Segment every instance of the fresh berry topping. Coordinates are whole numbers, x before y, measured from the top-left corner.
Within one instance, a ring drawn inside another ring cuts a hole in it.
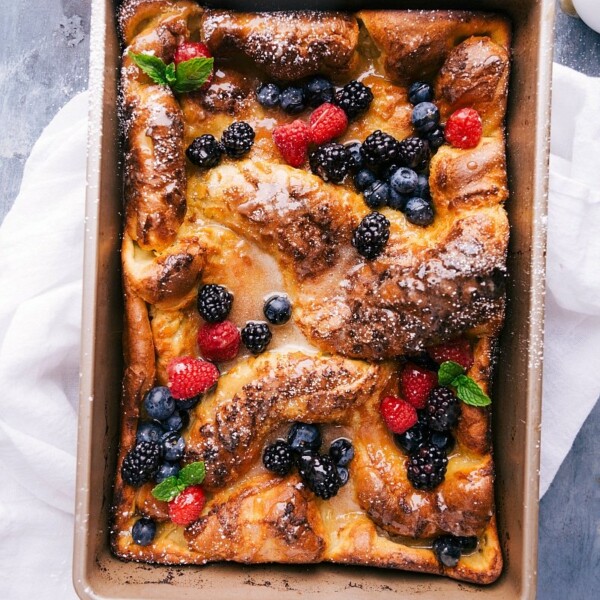
[[[400,375],[400,391],[403,397],[417,409],[423,409],[426,405],[428,396],[438,382],[437,373],[423,368],[412,363],[407,363],[404,367]]]
[[[203,285],[199,292],[197,303],[199,313],[204,320],[210,323],[214,323],[224,321],[230,312],[234,297],[224,286],[213,284]]]
[[[335,103],[342,108],[351,119],[366,111],[373,100],[373,94],[370,88],[355,80],[350,82],[336,92],[335,99]]]
[[[193,485],[188,487],[174,498],[168,505],[169,516],[172,522],[178,525],[186,526],[194,522],[200,517],[206,501],[204,493],[200,485]]]
[[[477,536],[460,536],[444,535],[435,539],[433,543],[433,550],[439,560],[444,566],[452,568],[456,566],[462,554],[466,554],[474,552],[477,547],[478,541]]]
[[[155,423],[147,422],[143,422],[139,424],[136,434],[136,442],[142,442],[146,441],[159,442],[164,432],[162,427]]]
[[[418,182],[418,176],[416,172],[406,167],[401,167],[394,172],[390,179],[390,184],[398,193],[405,194],[409,194],[416,189]]]
[[[436,150],[442,146],[446,142],[445,138],[444,127],[440,125],[434,129],[426,134],[426,138],[429,144],[430,148]]]
[[[252,127],[246,122],[241,121],[231,123],[227,129],[222,133],[221,142],[227,155],[234,158],[238,158],[249,152],[254,142],[255,133]]]
[[[409,137],[399,142],[398,149],[399,158],[404,165],[412,169],[422,170],[426,166],[430,156],[430,153],[428,143],[420,138],[416,137]]]
[[[291,317],[292,311],[292,306],[288,297],[283,295],[275,295],[267,299],[263,308],[263,312],[267,321],[275,325],[281,325],[287,323]]]
[[[404,210],[405,215],[408,221],[413,224],[422,227],[426,227],[433,223],[434,217],[434,212],[432,204],[430,201],[423,198],[415,197],[411,197],[406,203]]]
[[[198,336],[198,345],[201,355],[207,360],[214,362],[222,362],[231,360],[236,357],[239,351],[241,341],[241,337],[238,328],[230,321],[223,321],[219,323],[206,323],[199,329]]]
[[[146,412],[151,419],[163,420],[172,415],[175,409],[175,402],[168,387],[159,386],[151,389],[146,395],[143,402]]]
[[[380,130],[377,130],[368,136],[362,144],[361,151],[367,165],[375,170],[387,167],[393,164],[397,164],[399,157],[399,142],[392,136]]]
[[[362,155],[361,149],[362,145],[360,142],[352,142],[345,145],[346,148],[350,154],[350,170],[354,173],[364,168],[364,159]]]
[[[354,456],[354,448],[351,441],[345,438],[339,438],[332,442],[330,446],[329,453],[330,456],[336,465],[344,467],[350,463]]]
[[[307,158],[309,142],[310,142],[310,129],[304,121],[300,120],[296,120],[291,123],[278,126],[274,129],[272,134],[274,142],[284,160],[291,166],[297,168],[303,165]]]
[[[386,205],[388,203],[390,195],[390,188],[389,184],[383,181],[377,180],[364,190],[363,194],[365,202],[369,208],[376,209]]]
[[[464,149],[472,148],[478,145],[482,135],[482,121],[478,112],[471,108],[463,108],[454,112],[448,119],[445,126],[445,138],[453,147]]]
[[[161,443],[150,441],[144,441],[138,443],[133,449],[128,452],[123,461],[121,469],[121,473],[123,480],[126,484],[138,487],[154,478],[158,470],[161,457]]]
[[[191,410],[200,400],[200,396],[195,396],[195,397],[184,399],[177,399],[176,402],[177,408],[183,411]]]
[[[304,91],[302,87],[294,86],[288,86],[280,93],[280,106],[287,114],[296,114],[302,112],[305,108],[306,104]]]
[[[330,103],[324,103],[314,110],[309,119],[309,125],[311,132],[311,140],[316,144],[322,144],[330,141],[343,134],[347,127],[348,123],[348,119],[345,112],[339,107]]]
[[[403,212],[409,199],[411,198],[411,195],[401,194],[399,193],[390,186],[390,190],[388,202],[388,206],[393,209]]]
[[[425,444],[412,454],[407,461],[407,477],[415,489],[432,490],[444,480],[448,461],[446,454],[442,450],[431,444]]]
[[[201,168],[208,169],[212,168],[218,165],[221,160],[222,155],[224,151],[223,147],[219,141],[211,134],[205,134],[195,138],[186,151],[186,156],[193,164]]]
[[[344,178],[350,169],[351,157],[349,152],[344,145],[336,143],[327,143],[309,154],[309,161],[312,172],[320,177],[325,181],[330,181],[336,183],[340,183]]]
[[[454,447],[455,443],[454,438],[451,433],[447,431],[441,432],[435,431],[430,432],[430,442],[441,450],[445,451],[447,453],[451,452]]]
[[[401,398],[393,396],[387,396],[382,401],[380,405],[380,412],[389,430],[396,434],[400,434],[405,432],[416,424],[418,420],[417,413],[415,407]]]
[[[176,65],[194,58],[211,58],[212,54],[206,45],[202,43],[186,41],[179,44],[176,49],[174,55],[173,60]]]
[[[354,183],[358,191],[362,191],[366,189],[372,185],[377,179],[376,175],[370,170],[365,168],[360,170],[355,174],[354,179]]]
[[[263,106],[267,108],[274,108],[279,104],[281,91],[277,85],[273,83],[264,83],[259,86],[256,92],[257,101]]]
[[[337,471],[337,467],[329,455],[310,454],[312,455],[303,455],[303,458],[308,457],[299,468],[299,472],[304,482],[311,491],[317,496],[323,499],[328,499],[336,495],[341,487],[341,482]]]
[[[191,357],[191,356],[172,359],[167,368],[170,390],[174,398],[179,399],[187,399],[204,393],[216,384],[219,377],[219,372],[215,365],[209,362]]]
[[[313,107],[317,107],[324,103],[329,103],[333,100],[335,92],[333,84],[328,78],[321,76],[313,76],[305,85],[305,95],[308,106]]]
[[[343,487],[348,482],[349,478],[349,471],[347,467],[339,465],[336,465],[337,474],[340,481],[340,487]]]
[[[167,419],[161,422],[161,424],[165,431],[171,432],[177,432],[182,430],[189,422],[189,416],[186,411],[180,410],[181,411],[176,411]]]
[[[440,386],[434,388],[429,394],[425,410],[429,427],[433,430],[442,432],[450,429],[456,426],[461,413],[461,409],[459,400],[449,388]]]
[[[431,199],[429,184],[429,178],[425,175],[420,174],[418,177],[417,185],[413,193],[413,197],[414,196],[426,199]]]
[[[427,83],[417,81],[412,84],[409,88],[408,93],[408,97],[411,104],[416,105],[425,102],[432,102],[434,94],[432,86]]]
[[[459,338],[448,342],[427,348],[427,351],[430,357],[438,364],[448,361],[452,361],[457,363],[463,367],[467,372],[473,364],[473,353],[469,341],[465,338]]]
[[[381,172],[381,178],[385,180],[389,181],[395,173],[400,167],[398,164],[394,163],[394,164],[388,166],[384,168]]]
[[[412,114],[412,122],[414,127],[421,133],[426,133],[433,130],[438,126],[440,117],[439,110],[436,105],[430,102],[421,102],[414,107]]]
[[[300,453],[304,451],[319,451],[322,441],[320,430],[316,425],[303,423],[299,422],[295,422],[289,430],[287,441],[293,451]]]
[[[292,451],[288,443],[282,440],[278,440],[265,448],[263,455],[263,463],[266,469],[282,476],[288,474],[293,465],[293,456]]]
[[[429,441],[430,432],[426,424],[420,414],[418,422],[404,433],[394,435],[394,440],[397,446],[401,448],[406,454],[412,454],[423,445]]]
[[[267,323],[260,321],[248,321],[241,332],[241,337],[242,341],[248,350],[253,354],[259,354],[263,352],[271,341],[272,335]]]
[[[155,478],[156,483],[160,483],[166,479],[173,476],[177,476],[180,470],[178,463],[164,462],[160,466],[157,474]]]
[[[390,223],[385,216],[377,212],[373,212],[364,217],[354,232],[352,239],[352,244],[357,250],[360,255],[370,260],[374,259],[382,253],[386,245],[389,238],[389,233]]]
[[[151,544],[156,534],[156,523],[151,519],[146,517],[142,517],[135,522],[132,528],[132,538],[135,544],[142,546],[147,546]]]
[[[185,442],[178,432],[174,431],[170,431],[165,434],[162,439],[163,453],[164,459],[168,461],[176,461],[182,459],[185,449]]]

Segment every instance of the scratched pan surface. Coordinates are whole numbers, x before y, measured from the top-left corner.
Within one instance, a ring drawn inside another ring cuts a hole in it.
[[[555,0],[399,0],[375,4],[379,8],[442,8],[492,10],[507,13],[513,24],[513,58],[507,126],[510,197],[507,206],[512,229],[508,265],[510,275],[508,315],[501,341],[501,354],[495,382],[493,423],[495,460],[497,470],[496,495],[505,568],[499,580],[489,587],[479,587],[443,578],[399,571],[327,565],[295,567],[281,565],[247,566],[228,564],[176,568],[121,562],[110,553],[108,525],[118,438],[120,385],[122,374],[121,343],[122,307],[119,258],[122,200],[116,113],[119,52],[112,0],[93,0],[90,85],[91,93],[82,346],[74,569],[74,585],[81,598],[116,599],[186,599],[190,598],[283,600],[297,598],[381,599],[398,597],[454,600],[472,596],[511,600],[534,598],[536,589],[539,445],[545,234],[552,31]],[[260,0],[249,2],[210,3],[244,10],[306,8],[357,10],[367,4],[363,1],[307,0],[296,2]]]

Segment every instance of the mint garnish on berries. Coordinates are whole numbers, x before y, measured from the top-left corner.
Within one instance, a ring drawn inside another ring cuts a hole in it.
[[[199,57],[184,61],[176,65],[172,62],[168,65],[157,56],[141,53],[134,53],[130,51],[129,55],[136,65],[156,83],[168,86],[176,93],[187,93],[199,89],[209,78],[213,70],[214,58]]]
[[[178,475],[169,477],[153,488],[152,495],[157,499],[163,501],[170,502],[181,493],[189,486],[201,484],[205,477],[206,472],[204,462],[198,461],[188,465],[181,470]]]
[[[438,378],[439,384],[445,386],[449,385],[455,388],[457,397],[468,405],[479,407],[487,406],[491,404],[491,399],[486,395],[478,384],[470,377],[464,374],[465,370],[462,366],[455,362],[451,361],[445,361],[440,366],[438,374]]]

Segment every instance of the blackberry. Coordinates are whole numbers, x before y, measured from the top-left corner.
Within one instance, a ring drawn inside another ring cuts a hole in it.
[[[434,219],[434,212],[432,203],[426,199],[418,197],[410,197],[406,203],[403,211],[408,221],[413,224],[423,227],[430,225]]]
[[[234,158],[238,158],[249,152],[254,142],[255,133],[252,127],[247,122],[239,121],[231,124],[223,133],[221,138],[221,142],[227,155]]]
[[[431,490],[438,486],[444,479],[446,471],[448,460],[445,452],[432,444],[426,443],[409,456],[407,463],[407,477],[415,489]]]
[[[417,137],[408,137],[398,143],[398,154],[401,161],[405,166],[412,169],[421,170],[425,168],[429,159],[430,155],[429,147],[427,141]]]
[[[299,469],[300,474],[308,488],[315,493],[315,495],[325,500],[335,496],[338,492],[342,484],[335,464],[329,455],[309,454],[311,455],[304,454],[302,463]]]
[[[373,184],[363,191],[364,200],[368,207],[372,209],[376,209],[386,205],[388,203],[390,195],[390,185],[384,181],[376,180]]]
[[[324,103],[330,103],[333,99],[335,91],[332,82],[327,78],[323,76],[313,76],[305,85],[305,91],[306,101],[309,106],[314,108]]]
[[[241,335],[242,341],[248,350],[253,354],[259,354],[263,352],[271,341],[272,334],[266,322],[258,321],[248,321],[241,331]]]
[[[274,108],[279,104],[281,91],[277,85],[273,83],[262,83],[256,91],[257,100],[261,105],[267,108]]]
[[[277,474],[282,476],[288,474],[293,465],[293,454],[289,444],[282,440],[278,440],[265,448],[263,455],[263,463],[266,469]]]
[[[478,540],[476,536],[462,536],[444,535],[435,539],[433,543],[433,550],[440,562],[447,567],[455,567],[463,553],[472,553],[477,548]]]
[[[351,441],[345,438],[339,438],[332,442],[330,446],[329,453],[330,457],[332,458],[336,465],[346,467],[354,457],[354,448]]]
[[[376,130],[367,137],[362,145],[361,150],[367,166],[377,169],[384,169],[398,162],[400,146],[398,141],[392,136],[380,130]]]
[[[434,97],[432,86],[427,83],[417,81],[412,84],[409,88],[408,93],[408,97],[411,104],[416,105],[423,102],[430,102]]]
[[[287,114],[296,114],[302,112],[305,108],[305,94],[302,87],[294,86],[288,86],[281,92],[280,99],[280,106]]]
[[[340,183],[349,171],[352,159],[350,153],[346,147],[341,144],[335,143],[327,143],[311,153],[309,157],[309,161],[312,172],[320,177],[325,181],[330,181],[336,183]]]
[[[321,445],[322,441],[320,430],[316,425],[299,422],[295,422],[289,430],[287,440],[292,450],[301,453],[308,451],[318,451]]]
[[[446,431],[456,426],[459,417],[461,413],[460,403],[458,399],[450,389],[446,387],[438,386],[430,392],[425,409],[428,425],[432,430],[441,432]]]
[[[345,111],[349,119],[351,119],[368,110],[374,97],[371,89],[367,86],[355,80],[353,80],[336,92],[334,102]]]
[[[350,169],[352,172],[356,172],[364,168],[364,160],[361,152],[361,148],[362,144],[358,142],[347,143],[345,147],[349,151],[351,159],[350,164]]]
[[[200,290],[198,296],[198,310],[202,318],[209,323],[221,322],[225,320],[230,312],[233,301],[233,295],[223,286],[215,284],[206,284]]]
[[[363,218],[361,222],[354,232],[352,239],[352,244],[357,250],[360,255],[370,260],[374,259],[382,253],[389,238],[389,233],[390,223],[386,217],[380,213],[376,212],[372,212]]]
[[[221,160],[224,149],[221,143],[211,134],[206,134],[194,139],[186,151],[187,158],[195,165],[201,168],[208,169],[212,168],[218,165]]]
[[[154,478],[158,471],[160,465],[161,455],[161,443],[152,441],[144,441],[137,444],[132,450],[128,452],[123,461],[121,469],[121,476],[126,484],[138,487]]]

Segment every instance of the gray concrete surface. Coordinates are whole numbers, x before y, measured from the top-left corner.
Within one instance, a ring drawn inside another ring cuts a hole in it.
[[[24,164],[33,144],[46,124],[61,106],[78,91],[85,89],[87,82],[90,7],[88,0],[30,0],[26,2],[0,0],[0,145],[0,222],[10,208],[18,192]],[[585,423],[551,487],[541,502],[540,515],[539,598],[546,600],[585,600],[600,597],[600,406],[599,402]],[[557,18],[555,59],[559,62],[591,75],[600,76],[600,37],[577,20],[560,13]]]

